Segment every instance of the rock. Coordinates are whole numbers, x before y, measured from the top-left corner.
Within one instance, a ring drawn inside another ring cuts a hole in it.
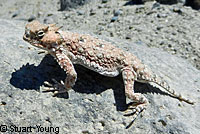
[[[90,2],[92,0],[60,0],[60,9],[61,11],[65,10],[69,10],[71,8],[78,8],[76,7],[81,6]]]
[[[136,119],[130,128],[125,129],[133,119],[130,117],[123,116],[126,107],[125,103],[124,88],[121,76],[113,78],[104,77],[81,66],[76,66],[78,76],[78,80],[73,88],[75,90],[70,90],[68,94],[64,94],[56,97],[52,97],[52,93],[42,93],[45,80],[51,83],[52,77],[58,81],[65,79],[65,73],[51,56],[43,54],[38,54],[39,49],[33,47],[21,39],[24,33],[24,21],[8,20],[0,19],[0,32],[4,34],[0,34],[0,89],[0,124],[9,126],[14,125],[18,127],[36,127],[31,131],[36,134],[43,127],[51,127],[54,133],[117,133],[130,134],[153,133],[170,134],[174,133],[189,134],[195,134],[199,133],[200,119],[200,98],[199,90],[200,84],[200,71],[195,68],[185,60],[169,54],[156,48],[147,48],[144,44],[138,45],[132,42],[127,42],[118,38],[100,37],[105,39],[124,49],[133,53],[137,56],[154,71],[168,82],[172,88],[182,95],[195,101],[196,102],[194,106],[187,104],[160,92],[157,88],[149,85],[139,83],[135,83],[136,92],[144,94],[148,99],[150,103],[144,113]]]
[[[185,5],[187,6],[191,6],[194,10],[195,9],[199,10],[200,8],[200,0],[186,0],[186,1]]]

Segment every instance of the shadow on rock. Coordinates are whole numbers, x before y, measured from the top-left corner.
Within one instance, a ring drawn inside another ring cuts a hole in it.
[[[138,5],[143,4],[145,3],[141,0],[133,0],[135,1],[131,0],[127,2],[123,5],[125,6],[132,5]]]
[[[46,81],[50,82],[52,78],[54,78],[59,81],[65,77],[65,75],[64,71],[60,69],[53,57],[49,55],[46,55],[38,66],[33,65],[35,64],[30,65],[30,64],[23,65],[20,69],[15,72],[12,73],[12,77],[11,78],[10,83],[17,88],[31,90],[39,90],[40,86],[42,86],[44,82],[45,81]],[[56,77],[53,77],[54,76]]]
[[[54,79],[59,82],[62,80],[64,81],[66,77],[64,70],[63,71],[51,55],[46,55],[38,66],[28,64],[24,65],[18,70],[17,71],[12,73],[12,77],[11,78],[10,83],[17,88],[29,90],[35,90],[39,91],[40,87],[40,86],[44,85],[45,80],[46,81],[52,84],[54,84],[52,80],[53,79]],[[103,76],[95,72],[85,68],[79,65],[75,65],[75,68],[77,72],[78,76],[75,86],[73,88],[75,92],[90,94],[99,94],[103,92],[107,89],[113,89],[113,92],[115,100],[115,104],[118,111],[123,111],[127,109],[126,100],[122,76],[120,75],[116,77],[109,77]],[[144,93],[158,93],[164,95],[169,95],[157,88],[136,82],[134,86],[135,92]],[[64,94],[60,94],[56,96],[62,98],[68,98],[68,95]]]
[[[125,6],[132,5],[137,5],[144,4],[149,1],[153,1],[155,0],[131,0],[127,2],[123,5]],[[171,5],[176,4],[180,1],[176,0],[156,0],[156,2],[161,3],[159,4]]]

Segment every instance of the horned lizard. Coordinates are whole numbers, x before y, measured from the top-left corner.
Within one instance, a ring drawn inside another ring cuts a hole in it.
[[[172,95],[177,98],[181,101],[184,101],[190,104],[194,104],[194,102],[184,98],[169,87],[168,84],[155,74],[134,55],[119,48],[115,47],[110,43],[106,41],[93,37],[89,35],[84,35],[70,32],[59,31],[60,27],[58,27],[54,24],[44,25],[35,20],[27,24],[25,28],[25,33],[23,39],[28,42],[32,45],[39,48],[46,50],[56,59],[59,65],[63,68],[67,75],[67,77],[64,84],[65,88],[64,90],[67,91],[72,88],[75,83],[77,78],[77,74],[74,68],[73,64],[79,64],[100,74],[105,76],[114,77],[122,73],[123,80],[125,88],[125,95],[134,102],[137,104],[132,105],[134,114],[135,119],[139,113],[146,109],[148,102],[145,96],[140,93],[134,93],[133,85],[135,81],[146,83],[152,82],[162,87]],[[62,90],[59,91],[62,92]]]

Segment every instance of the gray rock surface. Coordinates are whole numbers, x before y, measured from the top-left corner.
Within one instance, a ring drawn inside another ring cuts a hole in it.
[[[157,133],[170,134],[197,134],[200,130],[200,70],[200,50],[200,33],[199,28],[200,16],[200,12],[182,4],[164,5],[154,2],[146,2],[140,5],[126,4],[129,1],[119,0],[94,0],[82,6],[78,3],[85,0],[70,0],[75,9],[71,8],[67,11],[61,11],[61,0],[36,0],[32,1],[22,0],[0,0],[0,7],[0,90],[0,125],[15,126],[31,126],[36,128],[31,130],[37,132],[37,127],[39,126],[48,128],[53,126],[55,132],[66,133],[112,133],[125,134],[132,133],[136,134],[147,133],[153,134]],[[156,88],[149,85],[138,83],[135,84],[135,91],[142,93],[149,99],[150,104],[144,114],[139,117],[128,130],[126,128],[132,120],[131,117],[123,116],[126,106],[122,80],[121,76],[114,78],[103,77],[95,73],[80,66],[75,66],[78,73],[78,80],[74,88],[68,94],[64,94],[56,97],[52,97],[52,92],[42,93],[44,89],[44,80],[53,83],[51,79],[54,78],[58,81],[64,80],[66,76],[64,72],[50,55],[38,54],[42,51],[32,47],[22,40],[25,24],[33,19],[37,19],[45,23],[56,23],[60,26],[63,26],[63,30],[68,30],[83,33],[89,33],[114,43],[117,47],[121,47],[126,50],[136,55],[153,70],[169,82],[170,86],[185,97],[190,98],[196,102],[195,106],[188,105],[168,96]]]
[[[78,73],[78,80],[73,90],[66,94],[52,98],[52,92],[42,93],[44,86],[44,81],[52,82],[51,79],[64,80],[65,76],[64,71],[60,68],[52,57],[43,53],[38,55],[39,50],[31,46],[22,40],[25,22],[21,21],[0,19],[0,47],[0,107],[0,125],[7,125],[11,132],[14,125],[18,127],[27,127],[32,126],[32,132],[37,132],[39,128],[48,128],[52,127],[52,131],[62,133],[82,134],[105,133],[129,134],[130,133],[138,134],[145,133],[153,134],[157,133],[162,134],[197,134],[200,130],[200,88],[200,71],[195,68],[187,61],[162,51],[156,48],[149,48],[142,44],[109,37],[101,37],[114,43],[115,45],[133,53],[160,75],[178,92],[196,102],[194,106],[179,101],[167,95],[156,88],[145,84],[137,83],[135,85],[136,91],[144,94],[149,100],[150,104],[145,112],[137,118],[130,128],[126,129],[133,118],[124,116],[123,115],[126,108],[122,79],[121,77],[111,78],[101,76],[96,73],[79,66],[75,66]]]

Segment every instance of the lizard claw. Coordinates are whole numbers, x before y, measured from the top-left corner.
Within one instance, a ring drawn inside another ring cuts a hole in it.
[[[136,104],[132,105],[129,105],[127,110],[125,112],[124,116],[132,116],[133,118],[133,120],[131,122],[126,128],[129,128],[133,123],[138,116],[140,114],[145,111],[146,107],[146,105],[142,104]]]
[[[53,96],[57,96],[58,94],[67,93],[70,89],[71,88],[66,88],[63,81],[60,82],[60,83],[54,79],[51,80],[56,84],[52,84],[46,81],[45,80],[44,84],[49,87],[45,87],[43,92],[53,92]]]

